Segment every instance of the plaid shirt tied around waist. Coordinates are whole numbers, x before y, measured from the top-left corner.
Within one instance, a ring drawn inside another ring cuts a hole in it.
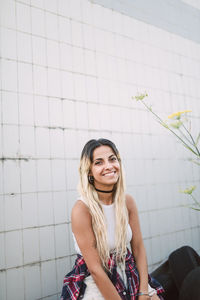
[[[128,248],[125,260],[125,271],[127,279],[127,288],[117,271],[117,265],[116,260],[113,254],[111,254],[108,263],[111,273],[107,272],[108,276],[117,290],[118,293],[123,300],[136,300],[137,298],[136,294],[138,293],[139,289],[139,275],[136,266],[135,260]],[[78,254],[76,259],[75,264],[71,272],[68,273],[64,278],[62,292],[61,296],[61,300],[72,300],[83,299],[85,290],[87,287],[83,280],[90,275],[89,271],[85,262],[83,256]],[[160,284],[154,279],[149,275],[149,283],[151,287],[157,290],[157,294],[160,294],[164,292],[164,290]]]

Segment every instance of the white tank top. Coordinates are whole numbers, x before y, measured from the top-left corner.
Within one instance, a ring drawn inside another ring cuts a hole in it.
[[[115,212],[115,204],[113,203],[110,205],[106,205],[102,204],[103,209],[107,224],[107,229],[108,243],[110,251],[114,250],[116,246],[115,239],[115,227],[116,223]],[[127,246],[128,246],[132,238],[132,231],[129,224],[127,226]],[[75,249],[78,254],[81,254],[81,252],[75,238],[74,234],[72,233],[73,236]],[[79,199],[82,200],[84,203],[84,200],[83,199]]]
[[[113,203],[110,205],[106,205],[102,204],[103,209],[105,216],[107,224],[107,228],[108,232],[107,231],[108,237],[108,242],[110,251],[114,250],[116,245],[115,244],[115,223],[116,225],[115,216],[115,204]],[[122,264],[118,264],[117,266],[117,270],[127,287],[127,280],[124,267]],[[129,244],[132,238],[132,231],[129,224],[128,223],[127,230],[127,246],[129,246]],[[78,245],[75,238],[74,234],[72,233],[73,236],[75,249],[78,254],[82,255]],[[148,292],[152,292],[156,294],[156,290],[154,289],[148,284]],[[90,276],[85,279],[86,280],[91,280],[94,284],[94,280]],[[85,201],[81,198],[78,199],[81,200],[84,202]]]

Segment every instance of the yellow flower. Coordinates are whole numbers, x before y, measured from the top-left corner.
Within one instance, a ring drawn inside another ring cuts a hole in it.
[[[193,110],[186,110],[182,111],[176,112],[168,116],[169,119],[175,119],[173,118],[177,119],[180,119],[181,115],[188,112],[191,112]]]
[[[182,191],[179,191],[186,194],[192,194],[192,193],[196,188],[196,186],[191,186],[191,187],[186,189]]]

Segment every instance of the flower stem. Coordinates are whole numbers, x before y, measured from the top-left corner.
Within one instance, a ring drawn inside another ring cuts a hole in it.
[[[200,156],[199,153],[192,149],[185,141],[170,128],[169,127],[156,113],[152,111],[150,107],[143,101],[141,101],[146,108],[160,121],[159,123],[163,126],[165,127],[175,135],[182,143],[185,147],[195,154],[195,155]]]
[[[192,198],[195,204],[200,207],[200,204],[192,194],[189,195],[192,197]]]
[[[184,128],[189,135],[192,141],[193,145],[195,148],[198,154],[198,156],[200,156],[200,152],[197,146],[196,145],[196,144],[190,132],[184,124],[182,124]]]
[[[192,143],[189,139],[180,128],[178,129],[179,131],[188,142],[189,143],[193,146],[195,147],[195,144],[194,146],[193,141]],[[185,125],[184,128],[185,130]],[[182,123],[182,125],[183,125],[183,124]]]

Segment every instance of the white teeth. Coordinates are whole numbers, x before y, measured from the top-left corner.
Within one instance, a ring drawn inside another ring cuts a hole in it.
[[[113,172],[107,173],[103,175],[105,176],[111,176],[115,174],[114,170]]]

